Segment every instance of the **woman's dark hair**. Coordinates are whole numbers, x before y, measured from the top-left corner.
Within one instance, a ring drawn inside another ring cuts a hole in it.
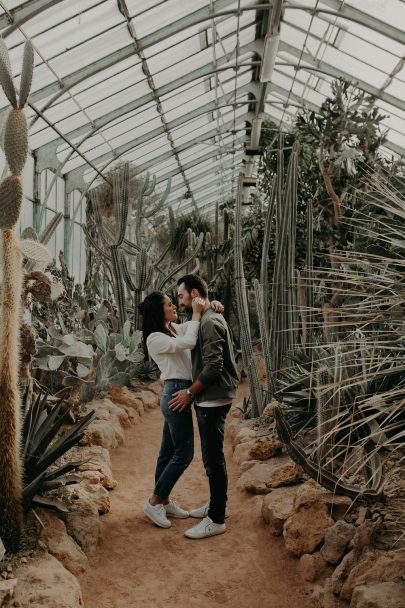
[[[143,322],[142,326],[144,346],[146,352],[146,342],[149,335],[154,332],[162,332],[166,334],[171,335],[166,326],[164,320],[164,314],[163,307],[165,294],[159,291],[155,291],[148,295],[139,306],[139,310],[143,316]]]

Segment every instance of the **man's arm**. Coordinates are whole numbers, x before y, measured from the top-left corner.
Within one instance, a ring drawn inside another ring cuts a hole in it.
[[[203,368],[198,377],[188,389],[179,391],[175,393],[169,403],[169,408],[174,411],[182,411],[192,403],[194,396],[200,392],[207,386],[214,382],[221,372],[223,368],[223,351],[225,339],[225,329],[222,325],[210,320],[201,327]]]

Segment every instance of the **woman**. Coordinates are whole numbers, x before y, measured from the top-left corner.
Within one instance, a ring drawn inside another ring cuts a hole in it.
[[[164,528],[169,528],[171,523],[168,517],[185,518],[190,515],[174,501],[170,501],[170,494],[175,484],[193,459],[194,451],[194,436],[191,407],[180,412],[169,410],[169,402],[175,392],[186,389],[192,384],[191,369],[191,350],[196,344],[200,318],[205,304],[202,298],[194,298],[192,305],[193,311],[192,320],[182,324],[173,324],[177,317],[176,307],[168,296],[161,292],[153,292],[145,298],[140,308],[143,315],[143,332],[144,342],[151,357],[159,367],[164,386],[160,401],[161,410],[165,419],[162,440],[155,473],[155,486],[151,498],[144,503],[143,512],[157,525]],[[223,306],[217,301],[210,304],[218,312],[223,312]]]

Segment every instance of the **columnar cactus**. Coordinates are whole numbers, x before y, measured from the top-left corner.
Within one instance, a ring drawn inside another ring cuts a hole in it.
[[[236,205],[234,239],[235,271],[235,284],[240,327],[240,340],[242,353],[243,363],[246,368],[251,391],[252,407],[252,412],[254,417],[261,415],[264,405],[264,393],[261,387],[256,362],[253,351],[250,330],[248,306],[246,292],[246,284],[243,265],[242,244],[242,190],[241,179],[239,179]]]
[[[101,214],[99,196],[97,189],[91,190],[91,197],[95,213],[98,231],[105,248],[110,252],[108,253],[97,248],[105,257],[111,265],[113,277],[113,286],[121,329],[126,321],[127,316],[125,300],[125,290],[123,272],[120,262],[119,248],[123,243],[126,231],[129,206],[129,163],[125,163],[122,171],[114,173],[113,182],[113,208],[115,223],[113,228],[106,226]],[[85,233],[90,242],[95,245],[86,229]]]
[[[229,237],[229,210],[226,206],[223,210],[223,222],[224,226],[223,233],[223,242],[225,243],[228,241]]]
[[[286,352],[293,349],[296,343],[296,337],[297,323],[296,318],[298,306],[296,300],[296,277],[294,265],[297,197],[297,175],[298,147],[295,143],[290,156],[285,185],[281,177],[283,173],[283,154],[280,146],[277,186],[276,229],[276,253],[273,276],[270,334],[270,342],[273,361],[274,373],[279,370]]]
[[[32,79],[34,56],[32,44],[27,41],[24,51],[19,100],[14,86],[8,52],[3,40],[0,40],[0,82],[12,107],[6,121],[4,143],[4,150],[11,175],[3,180],[0,186],[0,229],[2,245],[2,271],[3,281],[1,294],[0,335],[0,522],[0,535],[7,549],[12,551],[18,548],[23,525],[22,492],[22,478],[20,448],[20,397],[18,387],[19,353],[19,329],[22,280],[22,254],[14,230],[18,221],[23,199],[23,191],[20,177],[25,164],[28,150],[28,129],[24,109],[29,93]]]

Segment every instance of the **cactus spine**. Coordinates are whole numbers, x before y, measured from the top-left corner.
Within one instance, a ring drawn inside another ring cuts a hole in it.
[[[22,490],[22,477],[20,447],[20,397],[18,387],[19,353],[19,329],[22,280],[22,255],[14,231],[22,204],[22,189],[20,178],[26,159],[28,148],[28,135],[26,118],[23,108],[28,97],[33,67],[33,51],[31,43],[26,42],[21,80],[24,84],[19,105],[13,81],[8,53],[4,41],[0,40],[0,82],[12,106],[6,124],[4,147],[8,164],[13,175],[2,183],[0,189],[0,224],[2,247],[3,281],[1,297],[0,356],[0,534],[8,551],[18,550],[23,524],[23,511],[21,502]]]

